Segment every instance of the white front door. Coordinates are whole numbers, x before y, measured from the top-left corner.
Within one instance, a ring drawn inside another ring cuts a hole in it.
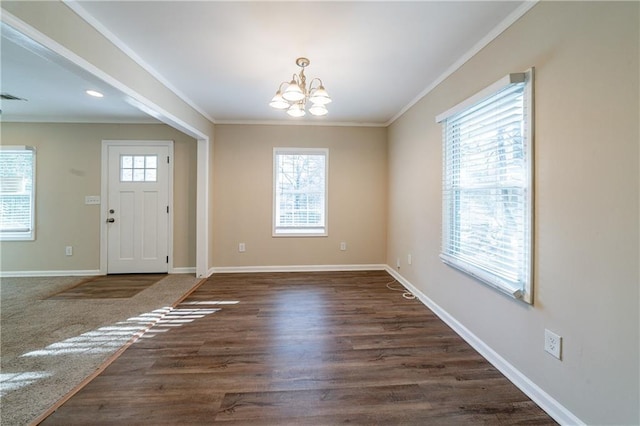
[[[169,161],[172,150],[171,142],[163,142],[159,145],[152,144],[128,145],[107,145],[108,177],[108,199],[106,204],[107,250],[107,273],[149,273],[168,272],[169,189],[170,175]]]

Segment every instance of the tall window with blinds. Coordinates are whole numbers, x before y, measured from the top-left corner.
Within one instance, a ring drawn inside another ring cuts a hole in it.
[[[274,148],[274,217],[273,236],[327,236],[327,183],[328,149],[318,149]]]
[[[532,184],[532,125],[533,111],[532,70],[525,73],[511,74],[461,104],[438,117],[438,121],[443,123],[443,221],[441,258],[445,262],[518,299],[532,304],[532,213],[533,209]]]
[[[8,241],[35,240],[35,148],[23,146],[0,146],[0,240]]]

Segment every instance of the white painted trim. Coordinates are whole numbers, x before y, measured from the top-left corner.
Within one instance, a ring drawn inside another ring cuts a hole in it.
[[[387,127],[389,123],[363,122],[351,122],[309,121],[303,120],[291,121],[275,120],[271,121],[267,120],[218,120],[214,123],[217,125],[271,125],[282,126],[280,125],[289,126],[316,126],[339,127]]]
[[[390,266],[386,265],[385,270],[401,284],[410,291],[426,306],[457,333],[461,337],[503,374],[515,385],[561,425],[582,425],[586,424],[516,368],[446,311],[423,293]]]
[[[206,139],[199,138],[197,141],[197,161],[196,204],[196,268],[195,273],[197,278],[205,278],[210,275],[209,268],[209,239],[214,237],[209,232],[209,199],[210,191],[209,187],[210,181],[209,177],[210,163],[210,142],[208,138]]]
[[[159,121],[151,117],[148,119],[132,119],[128,118],[113,120],[115,119],[105,119],[97,117],[82,117],[68,116],[63,118],[55,117],[39,117],[35,119],[33,117],[21,116],[17,116],[13,115],[10,120],[8,119],[3,119],[2,123],[61,123],[78,124],[82,123],[91,124],[158,124]]]
[[[101,190],[100,219],[100,236],[99,247],[100,271],[101,275],[107,275],[108,253],[107,228],[106,226],[107,214],[107,209],[106,205],[108,200],[108,172],[107,168],[108,160],[108,146],[103,139],[101,143],[101,177],[100,184]]]
[[[64,46],[34,28],[2,8],[1,20],[5,23],[53,52],[63,58],[67,60],[123,93],[125,95],[130,97],[130,104],[155,118],[160,121],[173,127],[195,138],[209,138],[204,132],[196,128],[170,113],[144,96],[132,89]]]
[[[52,271],[0,271],[0,277],[4,278],[15,277],[52,277],[75,276],[100,276],[107,275],[99,270],[56,270]],[[195,273],[196,267],[177,267],[169,271],[168,274],[188,274]]]
[[[195,274],[196,270],[196,267],[175,267],[169,270],[169,274]]]
[[[455,62],[442,74],[420,93],[385,124],[386,127],[392,124],[406,112],[447,78],[459,69],[469,60],[495,39],[537,4],[539,0],[528,0],[510,14],[487,34],[486,36],[481,39],[468,51]]]
[[[334,122],[305,120],[295,121],[287,121],[279,120],[275,121],[263,120],[255,121],[249,120],[245,121],[239,120],[217,120],[178,89],[158,71],[145,61],[132,49],[78,3],[72,0],[62,0],[63,3],[77,14],[81,18],[100,33],[146,71],[153,76],[188,105],[215,124],[257,124],[280,125],[342,126],[355,127],[387,127],[385,123]]]
[[[525,82],[526,73],[522,72],[518,73],[510,73],[471,96],[440,114],[436,115],[435,122],[440,123],[452,116],[478,103],[495,94],[504,88],[513,84]],[[527,81],[531,81],[530,77]]]
[[[208,177],[210,167],[208,155],[204,159],[199,156],[209,151],[209,136],[205,133],[170,113],[140,94],[133,90],[62,45],[34,28],[5,10],[3,8],[0,17],[1,21],[63,58],[69,61],[125,94],[129,97],[133,105],[155,118],[172,127],[198,140],[197,207],[196,231],[198,235],[196,246],[199,254],[196,260],[196,267],[203,272],[208,269],[208,205],[209,183]],[[206,144],[206,151],[200,148]]]
[[[212,274],[219,273],[247,273],[270,272],[316,272],[339,271],[359,271],[382,270],[386,270],[387,265],[381,264],[352,264],[348,265],[305,265],[261,266],[249,266],[227,267],[214,267],[210,270]]]
[[[272,237],[277,238],[296,238],[305,237],[309,238],[326,237],[329,235],[329,173],[330,167],[329,160],[329,148],[308,148],[286,147],[274,147],[272,157]],[[308,228],[305,230],[293,227],[287,228],[283,227],[279,229],[277,226],[278,208],[278,178],[279,174],[278,159],[278,155],[312,155],[316,156],[323,155],[325,160],[324,175],[324,226],[316,226],[313,229],[319,232],[314,232]]]
[[[168,177],[168,202],[169,206],[167,234],[167,253],[169,260],[167,267],[167,271],[173,270],[173,228],[174,206],[174,140],[102,140],[101,159],[101,191],[100,234],[100,270],[102,274],[107,274],[108,262],[107,213],[109,196],[108,189],[108,149],[112,146],[122,146],[126,147],[139,146],[154,146],[167,147],[169,152]]]
[[[0,277],[4,278],[13,277],[51,277],[74,276],[96,276],[105,275],[99,270],[56,270],[46,271],[0,271]]]
[[[176,95],[183,101],[199,113],[210,121],[215,123],[214,118],[210,117],[205,111],[172,84],[159,72],[144,60],[132,49],[78,3],[76,1],[62,0],[62,2],[86,22],[122,51],[124,53]]]

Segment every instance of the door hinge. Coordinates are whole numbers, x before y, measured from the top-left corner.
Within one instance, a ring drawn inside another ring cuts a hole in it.
[[[166,211],[168,214],[169,212],[169,206],[167,206]]]
[[[169,256],[166,256],[166,262],[168,265],[169,261]]]
[[[167,156],[167,161],[168,165],[170,162],[170,158],[171,157]]]

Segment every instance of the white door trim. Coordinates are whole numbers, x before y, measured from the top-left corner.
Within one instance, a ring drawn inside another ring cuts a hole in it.
[[[169,274],[173,271],[173,212],[174,208],[173,201],[174,171],[174,141],[170,140],[102,140],[101,163],[101,188],[100,221],[100,274],[107,275],[108,253],[107,225],[108,211],[107,213],[108,188],[108,148],[111,146],[159,146],[168,147],[170,160],[168,170],[168,200],[169,208],[167,249],[169,258],[168,267]]]
[[[9,25],[53,52],[53,58],[60,58],[74,64],[82,70],[120,91],[124,95],[132,99],[136,107],[168,125],[196,139],[198,147],[197,193],[196,244],[196,277],[205,278],[213,273],[213,269],[209,267],[211,260],[209,256],[212,237],[209,233],[211,218],[209,211],[210,195],[210,176],[212,167],[210,163],[213,147],[213,122],[210,118],[204,117],[211,123],[210,128],[203,124],[204,128],[198,128],[192,123],[198,121],[188,122],[163,108],[126,84],[110,75],[31,25],[25,22],[3,9],[0,15],[0,21]],[[106,262],[102,262],[102,245],[100,261],[102,274],[106,273]],[[104,237],[101,230],[101,242]],[[100,219],[106,221],[106,217]]]
[[[209,203],[209,170],[211,149],[208,138],[198,138],[197,143],[197,185],[196,208],[196,277],[201,278],[206,278],[211,275],[209,268],[209,243],[212,238],[209,233],[210,214]]]

